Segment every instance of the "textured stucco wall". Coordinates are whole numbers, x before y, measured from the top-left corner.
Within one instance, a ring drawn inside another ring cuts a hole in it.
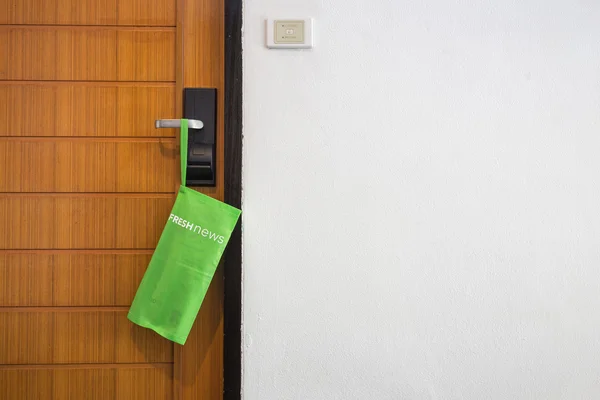
[[[485,1],[431,0],[246,0],[244,14],[244,355],[243,393],[245,400],[401,399],[414,400],[599,399],[600,392],[600,1],[489,0]],[[316,23],[316,48],[311,51],[267,50],[264,46],[264,18],[276,16],[314,16]]]

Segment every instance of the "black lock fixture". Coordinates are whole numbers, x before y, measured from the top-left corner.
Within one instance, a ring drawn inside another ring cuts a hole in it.
[[[216,89],[198,88],[184,88],[184,118],[189,120],[188,125],[188,154],[186,186],[215,186],[216,182],[216,106]],[[162,119],[156,121],[156,128],[177,128],[181,127],[181,121],[177,119]]]
[[[216,180],[216,99],[216,89],[198,88],[184,88],[184,118],[192,120],[198,120],[203,122],[203,127],[200,129],[194,129],[191,125],[189,130],[188,145],[187,186],[215,186]]]

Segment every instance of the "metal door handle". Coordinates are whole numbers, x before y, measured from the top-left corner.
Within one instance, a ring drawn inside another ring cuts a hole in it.
[[[216,148],[217,98],[216,88],[184,88],[184,101],[183,118],[187,119],[189,128],[188,143],[187,172],[185,184],[189,186],[215,186],[216,174]],[[155,121],[155,128],[181,128],[181,119],[159,119]]]
[[[155,128],[181,128],[181,119],[161,119],[155,121]],[[202,121],[193,119],[188,119],[188,127],[191,129],[201,129],[204,127],[204,123]]]

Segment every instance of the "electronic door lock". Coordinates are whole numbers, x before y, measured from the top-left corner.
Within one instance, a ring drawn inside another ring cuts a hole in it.
[[[188,154],[186,186],[215,186],[216,180],[216,89],[196,88],[184,88],[184,118],[188,119]],[[180,119],[162,119],[155,122],[156,128],[180,128]]]

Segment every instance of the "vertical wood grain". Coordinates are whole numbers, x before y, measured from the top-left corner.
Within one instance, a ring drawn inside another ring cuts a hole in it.
[[[117,0],[0,0],[0,24],[61,24],[84,25],[115,25],[117,22]]]
[[[0,0],[0,24],[87,25],[114,25],[147,26],[174,26],[176,13],[175,2],[171,0],[154,0],[150,2],[143,0]]]
[[[3,366],[16,365],[24,366],[28,364],[91,364],[168,363],[173,362],[173,344],[150,330],[131,324],[127,319],[127,310],[117,311],[97,310],[48,310],[24,311],[10,310],[0,310],[0,343],[10,343],[0,354],[0,370]]]
[[[61,312],[55,314],[54,335],[54,363],[113,363],[115,351],[115,314],[111,312]]]
[[[173,373],[172,368],[154,368],[152,369],[124,369],[118,370],[116,378],[117,386],[116,400],[169,400],[173,398],[173,391],[171,377]]]
[[[115,248],[154,248],[164,228],[174,201],[174,194],[171,198],[146,199],[124,198],[120,199],[116,205],[116,220],[126,222],[121,223],[114,238],[116,241]]]
[[[126,317],[125,313],[117,314],[116,323],[116,344],[115,362],[126,363],[134,362],[138,363],[151,362],[169,362],[173,361],[173,343],[160,336],[153,331],[131,323]]]
[[[78,306],[126,306],[130,305],[149,262],[151,254],[93,254],[88,253],[74,254],[51,253],[47,254],[32,254],[26,253],[0,254],[0,307],[48,307],[57,306],[61,307]]]
[[[181,18],[183,65],[183,87],[202,87],[217,88],[217,139],[216,188],[196,188],[200,191],[220,200],[224,200],[224,95],[224,2],[219,0],[182,0]],[[181,395],[183,400],[189,400],[201,398],[212,399],[221,398],[223,394],[223,270],[220,266],[216,272],[184,349],[178,354],[181,365]]]
[[[12,27],[0,26],[0,37],[6,37],[8,41],[0,46],[0,59],[6,59],[6,66],[4,70],[0,70],[0,79],[19,80],[116,80],[116,65],[117,55],[115,51],[117,40],[117,34],[116,30],[101,29],[93,30],[89,29],[61,28],[47,26],[37,27]]]
[[[183,87],[217,88],[217,122],[216,127],[217,131],[216,146],[217,153],[216,178],[217,183],[215,187],[194,188],[220,200],[224,200],[224,94],[224,2],[220,0],[183,0],[184,13],[182,17],[183,55]]]
[[[114,399],[114,394],[116,390],[116,371],[109,369],[97,369],[93,370],[89,369],[60,369],[54,371],[53,378],[53,400],[97,400]]]
[[[56,306],[84,306],[115,305],[116,289],[115,281],[117,265],[115,255],[96,254],[77,254],[71,255],[62,254],[53,256],[54,263],[52,284],[54,296],[52,304]]]
[[[152,256],[148,254],[136,254],[134,255],[120,255],[118,258],[118,268],[116,268],[116,276],[115,280],[116,290],[116,294],[115,305],[129,305],[132,301]]]
[[[136,140],[116,142],[101,140],[36,140],[15,138],[10,140],[0,140],[0,192],[88,192],[114,192],[163,193],[172,191],[176,173],[175,141],[169,138],[148,141]]]
[[[0,342],[7,345],[0,350],[0,398],[20,399],[172,399],[221,398],[223,386],[223,337],[222,269],[218,270],[184,351],[149,330],[133,325],[126,318],[126,310],[112,311],[101,307],[129,306],[151,254],[142,252],[155,247],[175,197],[163,193],[176,191],[178,162],[172,140],[144,141],[142,137],[175,137],[177,132],[153,129],[153,119],[180,116],[182,87],[213,87],[218,88],[217,187],[199,190],[223,200],[223,126],[224,52],[223,3],[216,0],[76,0],[0,0],[0,105],[0,149],[0,172],[0,189],[0,290],[0,307],[13,307],[0,311],[0,326],[12,328],[0,331]],[[59,137],[96,137],[100,140],[55,140]],[[19,310],[14,307],[52,307]],[[141,367],[129,368],[126,363],[135,363]],[[30,370],[27,364],[42,364]],[[19,135],[26,140],[8,139]]]
[[[35,254],[0,254],[0,307],[31,306],[50,306],[53,302],[53,274],[54,257],[50,256]]]
[[[118,32],[118,56],[120,61],[118,65],[118,80],[127,81],[175,81],[175,65],[173,61],[175,58],[175,39],[173,30],[161,31],[157,30],[151,31],[122,30]],[[121,60],[126,60],[126,62],[121,62]]]
[[[119,0],[119,6],[118,25],[154,25],[175,26],[176,16],[176,12],[175,1],[171,0],[156,0],[152,1],[142,0]]]
[[[0,82],[0,104],[6,105],[0,108],[0,136],[94,136],[103,137],[122,136],[129,137],[176,136],[174,131],[155,129],[154,119],[171,118],[176,114],[175,107],[176,99],[174,83],[115,83],[61,82],[50,81],[32,83]]]
[[[156,129],[153,122],[157,119],[167,119],[172,118],[176,115],[176,102],[179,97],[176,93],[175,84],[166,84],[162,86],[144,86],[139,84],[135,86],[120,86],[117,91],[118,111],[116,131],[119,136],[175,136],[175,132],[163,129]]]
[[[54,374],[52,370],[0,370],[0,398],[8,400],[54,400],[53,395]]]
[[[55,323],[54,314],[42,312],[0,312],[0,344],[2,344],[2,350],[0,353],[0,364],[27,364],[31,363],[44,364],[54,363],[54,327]]]
[[[168,400],[172,399],[172,366],[153,366],[141,368],[95,368],[91,367],[81,368],[39,369],[0,369],[0,398],[8,400]]]
[[[150,249],[155,246],[163,229],[173,204],[171,194],[155,198],[143,197],[79,196],[45,196],[34,195],[30,196],[0,196],[0,249]]]
[[[0,80],[41,80],[110,81],[160,81],[173,82],[175,78],[175,32],[173,28],[154,28],[150,30],[65,27],[51,26],[0,26],[0,39],[7,41],[0,44]]]

